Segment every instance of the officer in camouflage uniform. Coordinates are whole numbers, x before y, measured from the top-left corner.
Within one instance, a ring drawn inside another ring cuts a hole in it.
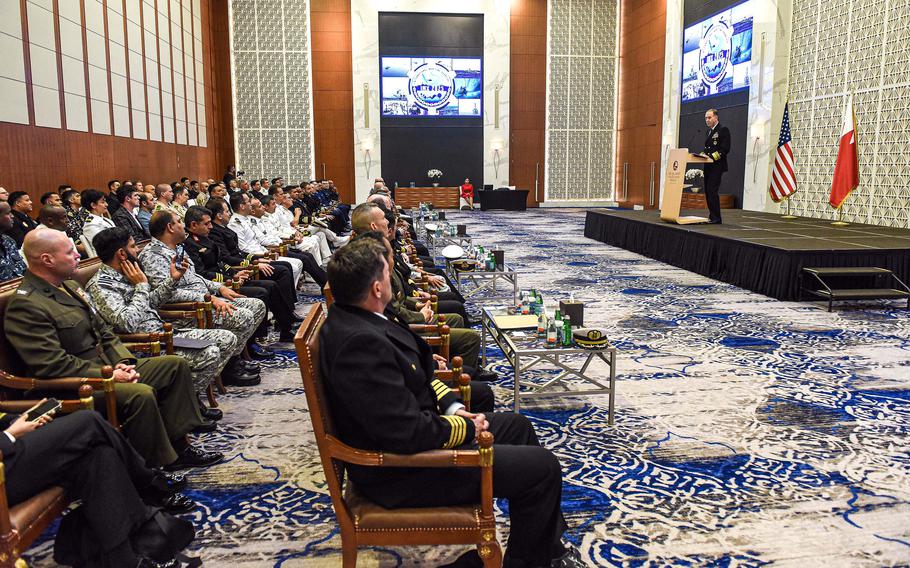
[[[147,279],[139,266],[137,257],[138,248],[127,230],[120,228],[113,228],[101,232],[96,238],[96,249],[103,264],[88,283],[87,290],[94,304],[104,319],[119,333],[151,333],[163,331],[163,321],[155,310],[169,300],[185,270],[185,265],[171,265],[169,277],[157,288],[150,290]],[[237,337],[226,329],[194,329],[180,328],[174,330],[175,337],[185,337],[206,341],[212,343],[201,349],[191,349],[175,347],[175,353],[185,358],[190,366],[196,393],[201,394],[212,383],[215,377],[226,365],[237,346]],[[220,412],[203,409],[203,415],[215,414]]]
[[[215,325],[228,330],[236,336],[238,342],[232,355],[240,355],[247,342],[266,315],[266,306],[261,300],[245,297],[219,283],[208,280],[196,273],[193,263],[185,256],[188,267],[182,278],[178,281],[175,289],[170,298],[171,302],[203,301],[206,294],[211,294],[215,310]],[[150,283],[153,288],[164,285],[171,276],[170,272],[172,263],[176,256],[176,247],[185,240],[186,235],[183,222],[170,211],[162,211],[154,213],[148,229],[152,237],[151,242],[141,251],[139,258]],[[242,364],[246,365],[246,370],[258,372],[258,365],[238,360]],[[179,327],[191,327],[191,322],[178,322]]]

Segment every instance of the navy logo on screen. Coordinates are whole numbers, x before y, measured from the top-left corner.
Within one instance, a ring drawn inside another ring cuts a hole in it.
[[[408,73],[409,82],[408,87],[409,91],[417,105],[427,110],[443,108],[448,104],[454,90],[455,72],[438,63],[424,63]]]
[[[699,74],[706,85],[715,86],[724,78],[731,63],[731,47],[732,29],[728,23],[722,20],[712,24],[707,30],[702,39],[699,54]]]

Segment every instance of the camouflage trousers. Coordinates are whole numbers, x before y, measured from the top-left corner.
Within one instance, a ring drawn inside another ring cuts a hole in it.
[[[185,359],[189,364],[195,391],[202,394],[213,381],[216,375],[220,373],[228,361],[237,352],[238,339],[232,332],[226,329],[179,329],[174,332],[175,337],[184,337],[206,341],[213,344],[201,349],[175,348],[175,353]]]
[[[242,297],[230,302],[235,306],[233,313],[224,317],[216,315],[214,321],[215,330],[227,330],[235,336],[237,342],[232,351],[225,354],[229,357],[241,354],[246,343],[266,316],[267,310],[264,302],[255,298]],[[176,329],[191,329],[195,326],[195,322],[188,320],[179,320],[173,323]]]

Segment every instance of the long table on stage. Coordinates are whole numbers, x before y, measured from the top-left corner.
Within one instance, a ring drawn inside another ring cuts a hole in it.
[[[834,227],[829,220],[802,218],[787,220],[776,214],[736,210],[723,210],[723,225],[678,225],[661,222],[658,211],[590,210],[586,214],[585,236],[618,247],[703,275],[782,300],[798,299],[798,275],[803,267],[877,267],[890,269],[903,281],[910,281],[910,230],[860,224],[852,224],[845,227]]]

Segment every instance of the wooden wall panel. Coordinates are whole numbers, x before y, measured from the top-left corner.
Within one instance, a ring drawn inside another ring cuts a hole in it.
[[[666,17],[666,0],[620,0],[620,44],[617,119],[617,142],[616,177],[617,199],[622,206],[643,205],[647,208],[657,208],[659,200],[663,93],[663,81]],[[623,163],[629,163],[627,200],[622,200]],[[651,162],[655,163],[655,179],[654,202],[650,204],[650,174]]]
[[[70,184],[78,189],[93,188],[104,189],[109,179],[138,179],[146,183],[170,182],[182,176],[220,179],[227,165],[233,162],[234,148],[231,101],[227,0],[202,0],[203,49],[204,53],[207,147],[172,144],[130,138],[0,122],[0,184],[10,192],[18,190],[28,191],[35,202],[42,193],[55,190],[61,184]]]
[[[545,127],[546,123],[546,72],[547,0],[513,0],[511,4],[510,25],[510,153],[509,176],[510,184],[522,189],[529,189],[528,206],[538,206],[538,200],[535,194],[535,172],[539,162],[539,180],[538,192],[542,199],[544,192]]]
[[[351,31],[351,9],[350,0],[315,1],[311,2],[311,43],[312,49],[314,152],[316,178],[324,176],[334,181],[343,202],[351,203],[355,201],[353,111],[353,89]]]

